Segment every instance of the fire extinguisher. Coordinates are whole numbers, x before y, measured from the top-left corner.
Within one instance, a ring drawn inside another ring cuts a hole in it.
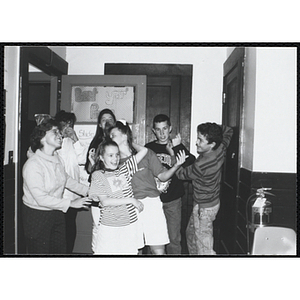
[[[259,227],[264,227],[270,225],[272,221],[272,202],[266,198],[266,195],[275,196],[275,195],[267,191],[272,189],[270,188],[258,188],[256,193],[252,195],[247,199],[246,206],[247,241],[248,249],[248,255],[250,251],[249,234],[249,229],[254,234],[255,229]],[[251,215],[251,220],[249,220],[249,211]]]

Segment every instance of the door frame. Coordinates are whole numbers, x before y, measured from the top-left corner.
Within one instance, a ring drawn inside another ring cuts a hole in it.
[[[239,180],[241,163],[242,136],[243,121],[244,117],[243,113],[244,101],[244,68],[245,52],[245,48],[235,48],[231,54],[225,62],[223,66],[223,94],[222,117],[222,124],[227,126],[226,112],[225,114],[226,101],[226,97],[225,80],[225,76],[228,76],[230,72],[232,72],[236,66],[239,76],[238,78],[239,82],[238,84],[239,88],[239,131],[237,134],[239,135],[238,142],[239,147],[238,148],[238,170],[236,186],[237,190],[237,196],[239,189],[239,183],[238,185]],[[224,163],[224,170],[226,166]]]
[[[181,118],[179,121],[182,140],[186,147],[190,150],[190,129],[191,125],[190,121],[188,126],[185,121],[191,119],[191,107],[192,87],[193,65],[189,64],[171,64],[141,63],[104,63],[104,75],[143,75],[156,77],[161,76],[161,77],[174,76],[180,76],[180,81],[181,87],[180,94],[181,104],[180,110],[181,114]]]
[[[238,134],[238,150],[237,169],[237,173],[235,185],[232,189],[235,189],[235,203],[232,204],[235,210],[234,215],[234,227],[233,231],[234,233],[232,250],[235,254],[236,250],[236,244],[238,215],[237,214],[238,210],[239,190],[239,181],[240,177],[242,140],[242,134],[244,115],[243,113],[245,93],[244,88],[244,71],[245,51],[245,47],[238,47],[232,52],[223,65],[223,94],[222,117],[222,125],[227,125],[228,124],[226,116],[226,94],[227,92],[225,84],[226,82],[226,78],[236,69],[238,73],[238,79],[239,115],[239,120],[237,120],[238,128],[238,133],[234,129],[234,134]],[[221,204],[222,202],[222,190],[224,190],[224,175],[226,168],[226,158],[233,154],[227,152],[223,168],[223,172],[221,190]],[[219,233],[220,242],[219,248],[222,245],[225,251],[229,254],[230,250],[226,246],[224,242],[222,242],[222,237]],[[221,207],[218,222],[222,222]]]
[[[146,75],[150,82],[151,77],[163,78],[166,77],[179,77],[180,89],[180,117],[178,121],[179,126],[178,131],[180,131],[182,139],[182,143],[186,146],[187,149],[190,149],[191,119],[192,88],[193,72],[193,64],[171,64],[163,63],[165,64],[151,63],[104,63],[104,75]],[[192,184],[188,181],[184,182],[185,190],[185,195],[182,200],[182,221],[181,225],[182,241],[182,249],[184,253],[188,253],[186,244],[185,233],[185,229],[192,211],[193,200],[192,197]],[[148,120],[148,125],[152,127],[152,120]]]
[[[68,63],[53,51],[47,47],[43,46],[20,46],[20,74],[19,72],[20,79],[19,96],[18,119],[17,161],[17,171],[16,182],[17,190],[15,194],[15,253],[23,252],[22,245],[23,237],[21,233],[22,231],[20,211],[22,200],[23,191],[22,186],[23,182],[22,177],[22,168],[23,168],[21,139],[22,137],[22,129],[24,122],[28,117],[28,113],[25,108],[28,106],[29,100],[29,64],[30,64],[39,69],[48,75],[53,76],[51,79],[50,102],[50,114],[54,115],[59,108],[60,92],[60,86],[61,76],[68,73]]]

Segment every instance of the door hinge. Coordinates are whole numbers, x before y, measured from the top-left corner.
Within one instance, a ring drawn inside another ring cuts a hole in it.
[[[223,104],[225,104],[226,100],[226,93],[223,93]]]

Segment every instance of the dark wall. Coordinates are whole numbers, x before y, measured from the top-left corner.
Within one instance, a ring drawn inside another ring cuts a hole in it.
[[[254,193],[260,187],[271,188],[270,192],[275,195],[275,197],[267,195],[267,199],[272,202],[272,221],[270,226],[279,226],[291,228],[297,231],[297,208],[296,185],[296,174],[290,173],[277,173],[253,172],[242,168],[240,173],[239,192],[237,207],[237,220],[236,245],[237,253],[246,253],[247,246],[246,239],[247,232],[246,231],[246,205],[248,197]]]
[[[4,166],[4,203],[3,201],[4,228],[3,232],[4,236],[3,251],[4,254],[14,254],[15,252],[15,194],[15,166],[14,162]]]

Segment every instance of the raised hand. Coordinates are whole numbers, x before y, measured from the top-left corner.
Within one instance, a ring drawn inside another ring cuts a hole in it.
[[[68,127],[68,126],[64,128],[62,132],[62,133],[64,137],[68,137],[72,139],[74,144],[76,141],[77,143],[78,139],[77,135],[75,131],[72,127]]]
[[[169,140],[166,146],[166,149],[171,156],[174,156],[174,152],[172,148],[173,148],[172,140]]]
[[[181,144],[181,137],[180,133],[178,133],[175,138],[172,139],[172,141],[173,147],[174,147]]]
[[[180,150],[176,157],[176,164],[174,165],[181,166],[183,164],[188,157],[188,155],[186,155],[184,150]]]
[[[90,149],[88,157],[89,159],[90,164],[93,166],[95,163],[95,158],[96,160],[95,155],[95,149],[93,148],[91,149]]]

